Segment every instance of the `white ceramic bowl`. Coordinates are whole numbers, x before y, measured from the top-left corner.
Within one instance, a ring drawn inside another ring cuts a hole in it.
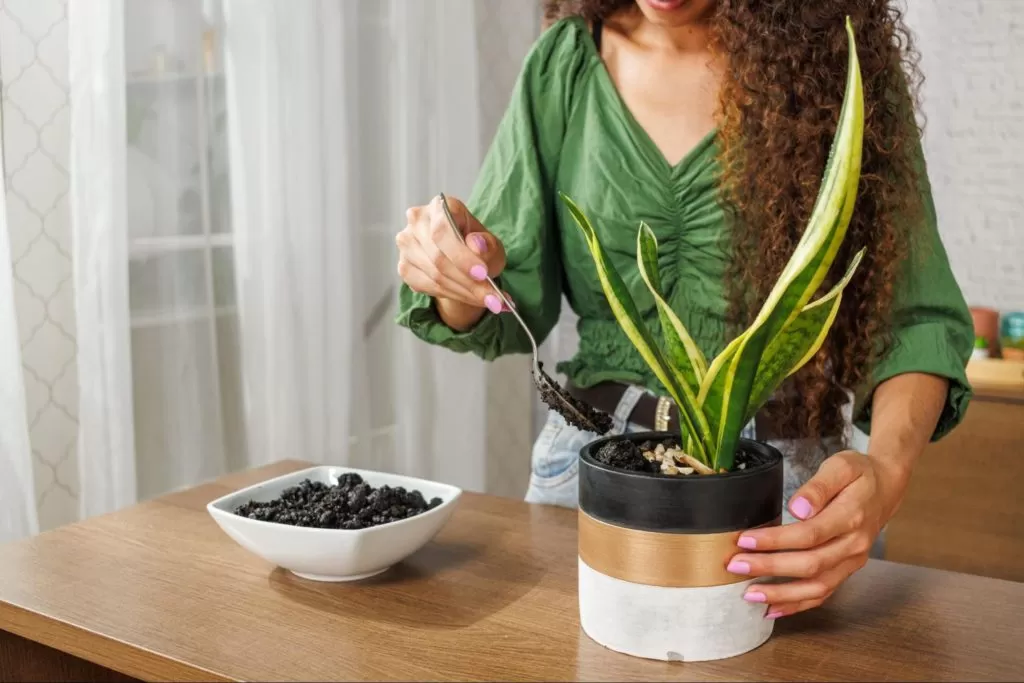
[[[207,510],[225,533],[250,552],[303,578],[321,581],[353,581],[379,574],[417,551],[432,539],[449,519],[462,492],[458,487],[399,475],[332,466],[317,466],[271,479],[224,496],[208,504]],[[295,526],[251,519],[237,515],[233,511],[247,501],[267,502],[276,498],[287,488],[298,484],[305,479],[330,485],[336,484],[339,476],[349,472],[358,474],[373,488],[385,485],[420,491],[428,502],[437,496],[444,502],[439,506],[410,518],[358,530],[323,529]]]

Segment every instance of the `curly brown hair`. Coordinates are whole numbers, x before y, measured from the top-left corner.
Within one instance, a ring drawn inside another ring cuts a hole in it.
[[[730,274],[727,284],[734,329],[747,324],[770,291],[795,248],[815,202],[842,104],[848,56],[845,18],[849,16],[855,28],[865,99],[862,175],[856,208],[837,264],[845,264],[862,245],[869,248],[857,276],[849,285],[832,331],[820,352],[787,382],[783,395],[793,397],[774,406],[767,417],[785,437],[844,435],[845,387],[857,391],[866,387],[873,363],[891,347],[891,308],[901,265],[909,254],[913,227],[922,224],[923,209],[918,158],[921,130],[914,116],[921,77],[913,44],[899,8],[889,0],[719,0],[709,18],[713,50],[728,62],[719,94],[718,139],[722,169],[721,196],[732,217]],[[594,22],[635,5],[635,0],[546,0],[547,22],[575,14]],[[838,266],[823,286],[828,288],[843,274]]]

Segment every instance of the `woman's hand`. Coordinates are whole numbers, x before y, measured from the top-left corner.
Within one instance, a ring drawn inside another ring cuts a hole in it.
[[[503,303],[486,281],[487,276],[496,277],[505,268],[505,252],[502,243],[472,216],[461,201],[448,197],[448,206],[456,223],[466,238],[466,245],[454,234],[446,217],[439,197],[435,197],[429,205],[413,207],[406,211],[407,225],[396,237],[399,253],[397,269],[401,278],[411,289],[434,297],[439,315],[446,324],[457,330],[469,330],[482,316],[486,308],[497,314],[503,311]]]
[[[783,617],[821,605],[840,584],[867,562],[869,550],[882,528],[895,512],[906,486],[906,476],[892,465],[852,451],[847,451],[832,456],[823,463],[816,475],[797,491],[790,501],[790,511],[799,521],[792,524],[746,531],[739,537],[738,546],[747,551],[733,556],[727,571],[751,577],[787,577],[797,579],[788,583],[751,585],[744,596],[747,601],[769,604],[767,618]]]

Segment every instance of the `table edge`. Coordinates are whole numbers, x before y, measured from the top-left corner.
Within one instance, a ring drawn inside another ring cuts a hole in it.
[[[10,602],[0,601],[0,629],[30,641],[38,643],[97,665],[140,680],[201,681],[233,682],[239,680],[174,658],[73,624],[47,614],[34,611]],[[105,650],[123,652],[132,656],[122,659],[102,656]]]

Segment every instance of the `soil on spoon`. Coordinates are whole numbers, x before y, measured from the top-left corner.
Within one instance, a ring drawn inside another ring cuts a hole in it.
[[[698,474],[684,462],[672,459],[672,452],[680,450],[679,439],[670,437],[660,441],[649,440],[639,443],[625,439],[609,441],[594,453],[595,460],[607,466],[625,471],[647,473],[662,476],[685,476]],[[769,462],[761,454],[755,451],[739,450],[736,455],[733,471],[752,468]]]
[[[437,496],[428,502],[419,490],[408,491],[404,488],[384,486],[374,488],[365,482],[359,474],[345,473],[340,476],[336,485],[328,485],[307,479],[283,491],[279,497],[268,502],[249,501],[236,508],[235,514],[252,519],[305,527],[353,530],[362,529],[416,516],[441,505],[443,501]]]
[[[561,415],[568,424],[583,431],[592,432],[602,436],[611,430],[613,426],[613,420],[612,416],[581,401],[572,396],[566,390],[558,391],[556,382],[543,370],[543,364],[538,362],[540,373],[544,377],[545,383],[537,383],[542,401],[552,409]],[[560,397],[573,407],[575,411],[567,409]],[[582,421],[578,415],[583,415],[587,422]]]

